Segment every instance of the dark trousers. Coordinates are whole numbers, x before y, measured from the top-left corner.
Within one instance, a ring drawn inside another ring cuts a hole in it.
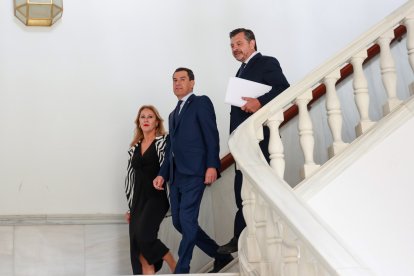
[[[169,207],[167,198],[150,197],[138,203],[140,208],[134,208],[131,211],[131,220],[129,225],[130,245],[130,254],[133,273],[134,275],[138,275],[142,274],[142,265],[139,259],[139,255],[142,255],[147,260],[149,264],[154,265],[155,271],[161,269],[163,262],[163,256],[169,252],[169,250],[158,238],[159,227]],[[138,207],[135,204],[134,207]]]
[[[242,208],[243,208],[242,201],[241,193],[243,178],[242,171],[235,169],[234,188],[236,205],[237,207],[237,211],[235,216],[234,225],[234,236],[237,240],[241,233],[246,226],[246,223],[243,215]],[[269,154],[268,150],[270,133],[268,127],[263,127],[264,138],[259,144],[262,152],[268,163],[270,162]]]
[[[174,180],[170,188],[170,196],[172,220],[174,226],[182,235],[182,239],[179,247],[178,254],[179,258],[176,266],[175,273],[189,273],[190,269],[190,263],[192,258],[193,250],[195,245],[212,258],[220,258],[216,251],[217,251],[218,247],[217,243],[208,236],[201,228],[198,223],[198,218],[201,201],[205,187],[204,181],[204,177],[183,175],[175,171],[174,176]]]
[[[152,242],[141,242],[131,239],[130,242],[130,256],[132,267],[133,275],[142,275],[142,265],[139,259],[139,255],[142,254],[149,264],[153,265],[156,272],[162,268],[163,262],[162,256],[168,253],[169,249],[158,239]],[[158,251],[154,251],[154,247],[156,250]]]

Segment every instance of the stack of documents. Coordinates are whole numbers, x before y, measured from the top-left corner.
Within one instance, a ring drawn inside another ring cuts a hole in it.
[[[225,103],[240,107],[244,105],[247,101],[242,100],[242,97],[247,97],[256,98],[270,91],[272,87],[268,85],[266,85],[259,83],[236,77],[231,77],[228,83],[228,85],[225,99]]]

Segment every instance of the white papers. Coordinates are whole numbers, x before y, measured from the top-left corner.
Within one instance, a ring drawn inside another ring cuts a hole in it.
[[[242,100],[242,97],[247,97],[256,98],[266,93],[271,90],[271,86],[236,77],[231,77],[229,80],[226,93],[225,99],[225,103],[240,107],[244,105],[247,101]]]

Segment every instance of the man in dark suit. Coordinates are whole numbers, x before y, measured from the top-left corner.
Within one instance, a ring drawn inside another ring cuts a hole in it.
[[[242,97],[247,102],[241,107],[235,106],[231,106],[230,123],[230,133],[234,131],[237,127],[255,112],[290,86],[284,75],[277,59],[269,56],[264,56],[257,51],[256,40],[253,31],[243,28],[239,28],[230,32],[231,48],[233,56],[242,63],[236,75],[237,77],[268,85],[272,87],[270,91],[257,98]],[[238,209],[235,216],[234,227],[234,235],[230,242],[222,246],[220,246],[218,252],[222,254],[232,253],[238,251],[238,239],[242,231],[246,225],[242,211],[242,200],[241,196],[242,178],[242,172],[236,168],[235,174],[234,185],[236,204]],[[264,138],[260,143],[260,146],[265,158],[269,162],[269,154],[268,150],[269,138],[269,129],[265,126],[263,130]]]
[[[159,175],[154,180],[154,188],[163,190],[163,184],[166,180],[170,179],[170,196],[173,225],[182,235],[178,253],[179,257],[176,268],[174,273],[189,273],[191,260],[194,246],[196,245],[210,257],[215,258],[214,267],[211,272],[217,272],[234,258],[229,254],[223,255],[217,253],[218,245],[202,230],[198,224],[199,209],[205,186],[213,183],[217,178],[217,171],[220,167],[219,150],[219,134],[217,128],[215,112],[211,100],[206,96],[197,96],[192,93],[195,82],[193,72],[187,68],[177,68],[173,75],[173,90],[179,101],[176,108],[169,116],[169,142],[167,146],[165,160],[160,169]]]

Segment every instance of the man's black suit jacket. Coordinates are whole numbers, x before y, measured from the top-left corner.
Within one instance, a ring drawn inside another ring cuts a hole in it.
[[[279,63],[276,58],[268,56],[264,56],[260,53],[256,53],[246,65],[242,73],[239,77],[248,80],[272,86],[271,90],[265,94],[257,98],[261,104],[263,106],[273,99],[283,91],[289,87],[289,84],[283,73]],[[249,117],[253,114],[245,112],[239,107],[235,106],[231,106],[230,123],[230,133],[234,131],[237,127]]]

